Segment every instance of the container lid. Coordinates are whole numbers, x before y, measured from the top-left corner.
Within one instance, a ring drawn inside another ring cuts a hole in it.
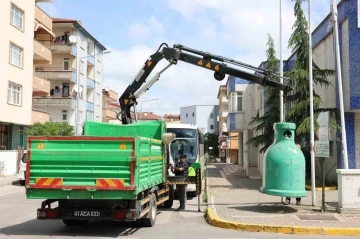
[[[296,125],[295,123],[283,122],[278,122],[280,123],[276,123],[275,128],[277,130],[294,130],[296,129]]]

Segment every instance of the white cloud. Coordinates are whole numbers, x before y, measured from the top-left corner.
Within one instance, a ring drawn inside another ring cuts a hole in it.
[[[129,24],[128,31],[130,35],[131,36],[137,38],[137,37],[142,38],[151,37],[152,34],[159,35],[160,33],[160,35],[164,33],[164,27],[162,23],[157,20],[154,16],[149,16],[151,17],[146,18],[139,22],[136,22],[130,25]]]
[[[266,59],[265,53],[268,33],[274,38],[277,53],[279,57],[279,0],[165,0],[165,4],[171,9],[180,13],[184,18],[177,21],[190,21],[194,23],[191,29],[178,29],[184,37],[180,39],[176,39],[176,43],[181,43],[200,50],[209,51],[214,54],[236,59],[242,62],[256,66]],[[143,103],[143,110],[150,111],[162,115],[166,113],[179,113],[180,107],[198,104],[217,104],[217,94],[219,85],[226,84],[226,80],[218,83],[213,77],[213,72],[181,62],[172,67],[162,75],[160,79],[139,101],[155,98],[160,100]],[[104,64],[105,82],[116,90],[120,95],[132,81],[149,56],[155,52],[158,46],[152,45],[154,41],[170,43],[173,37],[167,33],[164,24],[151,15],[149,18],[131,24],[128,29],[131,36],[149,39],[141,42],[149,41],[148,45],[138,45],[126,50],[113,49],[111,55],[106,55]],[[292,50],[287,48],[295,18],[293,12],[294,2],[283,1],[283,43],[282,47],[283,59],[288,59]],[[167,64],[164,59],[155,69],[148,79]],[[224,51],[232,53],[224,56]],[[323,0],[321,7],[325,4]]]

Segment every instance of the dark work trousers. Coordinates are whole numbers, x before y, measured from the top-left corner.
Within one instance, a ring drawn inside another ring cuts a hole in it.
[[[177,184],[176,187],[177,192],[179,199],[180,203],[180,207],[185,208],[186,204],[187,196],[186,191],[187,185],[185,184]]]

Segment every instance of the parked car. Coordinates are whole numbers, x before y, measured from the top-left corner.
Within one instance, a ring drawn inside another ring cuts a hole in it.
[[[24,186],[25,185],[26,173],[26,165],[27,155],[26,151],[23,155],[21,160],[20,161],[19,172],[18,177],[20,185]]]

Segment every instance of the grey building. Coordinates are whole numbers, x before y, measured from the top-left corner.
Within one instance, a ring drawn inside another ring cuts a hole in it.
[[[217,121],[218,111],[218,105],[196,105],[192,106],[182,107],[180,109],[180,123],[185,124],[193,124],[198,126],[196,127],[203,129],[204,134],[205,133],[217,133],[218,131],[218,125]]]

